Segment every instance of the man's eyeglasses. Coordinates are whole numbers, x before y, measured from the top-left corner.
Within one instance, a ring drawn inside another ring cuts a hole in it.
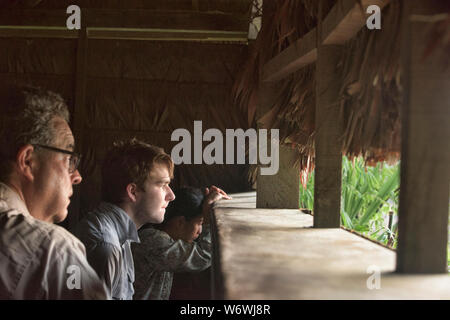
[[[37,147],[45,149],[70,155],[69,162],[69,173],[74,173],[77,169],[80,163],[81,158],[81,154],[74,152],[57,148],[49,146],[37,144],[33,144],[34,147]]]

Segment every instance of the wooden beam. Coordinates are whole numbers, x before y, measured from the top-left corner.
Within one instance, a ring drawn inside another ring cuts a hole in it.
[[[444,2],[411,0],[404,3],[403,22],[403,45],[404,95],[402,127],[401,184],[400,193],[397,262],[397,273],[447,273],[447,241],[449,205],[450,157],[450,127],[449,123],[450,115],[450,71],[443,68],[440,57],[448,55],[443,47],[436,47],[433,55],[424,59],[423,54],[429,43],[429,30],[433,22],[442,12],[432,12]]]
[[[248,32],[248,18],[248,14],[236,14],[217,12],[185,11],[167,11],[145,10],[129,9],[123,10],[101,9],[82,9],[81,18],[81,22],[84,27],[134,28],[159,29],[157,28],[172,29],[203,30],[234,31]],[[65,10],[59,9],[52,10],[32,9],[8,9],[0,11],[0,25],[44,26],[50,26],[65,27],[68,15]]]
[[[325,45],[339,44],[343,44],[354,37],[361,28],[366,25],[367,16],[366,11],[367,7],[371,5],[378,5],[382,10],[391,0],[361,0],[362,7],[354,0],[341,0],[333,7],[323,22],[321,43]]]
[[[276,81],[281,79],[309,64],[317,60],[316,37],[316,30],[314,29],[283,51],[278,55],[265,64],[263,70],[262,81]]]
[[[87,59],[88,45],[87,32],[84,26],[80,31],[80,36],[78,40],[77,55],[77,62],[75,78],[75,103],[72,124],[73,132],[77,149],[82,152],[83,146],[84,124],[86,120],[85,112],[86,100],[87,68]],[[78,222],[81,208],[81,191],[80,187],[75,186],[73,198],[71,202],[70,214],[65,222],[70,229],[72,227]],[[80,172],[82,177],[83,173],[84,172]],[[84,184],[80,184],[81,188]]]
[[[327,45],[338,44],[343,44],[355,36],[358,31],[366,24],[366,8],[372,4],[380,6],[381,9],[388,4],[390,0],[362,0],[363,9],[356,0],[340,0],[331,10],[323,22],[320,43]],[[307,65],[316,61],[317,57],[317,43],[316,38],[317,30],[313,29],[303,37],[292,44],[265,64],[263,68],[263,81],[276,81],[286,77],[294,72]]]
[[[66,27],[66,21],[69,16],[66,12],[66,9],[45,10],[39,9],[2,9],[0,12],[0,25],[25,26],[43,26],[62,27]]]
[[[140,40],[175,41],[193,41],[210,42],[247,43],[247,32],[243,32],[199,30],[180,30],[158,29],[136,29],[114,28],[86,28],[87,32],[87,37],[91,39]],[[80,32],[77,30],[68,30],[62,27],[40,26],[0,26],[0,37],[13,38],[50,38],[75,39],[79,37]]]
[[[69,30],[65,27],[53,27],[31,26],[0,26],[0,37],[7,38],[52,38],[71,39],[75,39],[79,37],[79,30]]]
[[[93,39],[112,39],[135,40],[147,40],[170,41],[191,41],[214,42],[230,42],[245,43],[248,41],[247,36],[247,32],[217,31],[199,30],[196,31],[192,30],[159,29],[134,29],[112,28],[88,28],[88,38]]]
[[[339,93],[341,81],[341,74],[337,68],[339,62],[343,51],[343,47],[334,45],[323,45],[318,47],[318,59],[316,63],[316,88],[315,139],[315,170],[314,201],[314,228],[340,228],[340,214],[342,162],[342,141],[343,127],[341,118],[339,112],[340,107],[339,100]]]

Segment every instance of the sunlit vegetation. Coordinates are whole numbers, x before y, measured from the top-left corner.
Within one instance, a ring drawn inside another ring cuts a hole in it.
[[[394,248],[397,246],[397,220],[400,164],[391,166],[384,163],[379,163],[374,167],[365,166],[363,158],[356,158],[351,161],[347,157],[343,157],[342,172],[341,225],[345,227],[356,231],[372,239]],[[314,196],[314,174],[311,174],[305,189],[301,186],[300,197],[300,207],[313,210]]]
[[[385,163],[379,163],[374,167],[365,166],[363,158],[357,158],[350,160],[344,156],[342,166],[341,220],[341,225],[347,228],[355,231],[373,240],[377,241],[394,249],[397,247],[398,224],[398,207],[400,176],[400,162],[394,165],[389,165]],[[306,188],[300,185],[300,208],[308,209],[312,211],[314,204],[314,171],[307,181]],[[450,230],[449,232],[449,245],[447,251],[448,267],[450,272]],[[449,217],[449,227],[450,225],[450,215]]]

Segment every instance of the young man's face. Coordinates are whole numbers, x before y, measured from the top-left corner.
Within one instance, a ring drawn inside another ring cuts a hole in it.
[[[148,223],[161,223],[164,219],[165,210],[170,201],[175,200],[175,195],[169,186],[170,178],[168,167],[162,163],[155,163],[147,179],[144,184],[144,190],[139,189],[136,195],[137,205],[137,214],[141,223],[143,224]]]
[[[185,241],[191,243],[200,236],[201,232],[202,232],[203,216],[201,215],[199,216],[194,218],[190,220],[186,220],[183,216],[183,225],[181,229],[180,238]]]
[[[32,214],[37,218],[52,223],[61,222],[66,218],[68,211],[67,211],[73,191],[72,185],[80,183],[82,179],[77,169],[73,173],[69,173],[69,161],[70,155],[43,149],[39,151],[39,155],[36,155],[37,159],[37,164],[33,171],[34,180],[33,181],[33,187],[34,191],[32,199],[28,205]],[[69,151],[73,151],[74,145],[74,139],[71,131],[66,121],[59,117],[56,117],[53,123],[56,136],[54,143],[50,146]]]

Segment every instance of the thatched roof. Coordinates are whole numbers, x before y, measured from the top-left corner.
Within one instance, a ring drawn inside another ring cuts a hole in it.
[[[391,32],[373,32],[366,28],[362,28],[355,38],[346,45],[346,51],[342,60],[343,75],[340,106],[344,122],[345,130],[343,137],[343,153],[352,156],[364,155],[366,162],[370,165],[383,160],[394,161],[399,159],[400,153],[400,138],[401,130],[400,111],[402,103],[402,90],[400,57],[401,39],[401,1],[392,1],[383,12],[383,28]]]
[[[319,12],[319,2],[309,0],[303,1],[287,0],[285,1],[274,1],[265,3],[263,17],[263,22],[261,30],[255,42],[250,45],[249,56],[241,72],[238,76],[233,89],[233,94],[238,105],[243,109],[247,111],[249,125],[254,124],[257,102],[258,88],[261,70],[265,63],[301,37],[317,26],[317,19]],[[328,13],[334,1],[330,0],[323,1],[322,14]]]
[[[345,130],[343,136],[343,146],[342,153],[351,157],[362,155],[370,166],[379,161],[395,161],[399,159],[401,126],[400,118],[402,102],[402,67],[400,62],[401,30],[401,1],[393,0],[383,11],[383,32],[362,28],[354,38],[346,43],[344,53],[339,67],[342,71],[341,93],[340,100],[336,102],[336,108],[340,108]],[[310,1],[300,1],[286,0],[268,8],[274,12],[267,14],[270,18],[264,22],[259,36],[250,52],[246,65],[234,86],[235,99],[243,110],[247,110],[249,124],[254,122],[257,103],[259,77],[263,64],[317,25],[318,7]],[[279,128],[281,142],[290,145],[298,151],[297,163],[301,170],[309,171],[313,168],[314,156],[315,112],[315,63],[301,69],[282,80],[279,98],[268,113],[255,120],[266,128]],[[449,48],[449,18],[436,23],[430,33],[429,51],[437,46]],[[324,18],[334,2],[325,1],[322,10]],[[442,56],[444,67],[448,62],[448,55]]]

